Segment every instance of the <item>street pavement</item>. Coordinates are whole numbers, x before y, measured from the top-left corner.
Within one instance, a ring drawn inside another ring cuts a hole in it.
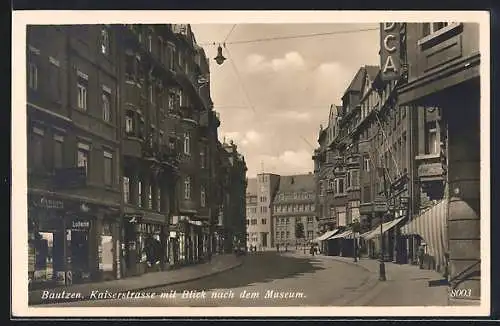
[[[363,259],[355,264],[350,258],[317,256],[313,257],[299,252],[291,253],[259,252],[250,254],[243,258],[243,264],[226,272],[185,283],[158,287],[143,291],[141,298],[131,298],[132,294],[126,293],[120,298],[101,300],[90,300],[42,306],[101,307],[211,307],[318,306],[447,306],[447,286],[428,286],[440,278],[438,274],[432,271],[421,270],[414,266],[386,263],[387,281],[381,283],[378,279],[378,264],[377,260]]]
[[[263,306],[333,306],[335,302],[356,289],[365,286],[371,275],[368,270],[353,264],[317,257],[298,257],[272,252],[249,253],[241,266],[226,272],[187,283],[160,287],[147,290],[150,295],[153,291],[157,297],[141,298],[125,298],[105,300],[92,300],[62,303],[55,305],[43,305],[43,307],[54,306],[120,307],[127,306],[174,307],[211,307],[224,306],[228,307]],[[175,298],[169,298],[168,295],[175,292]]]

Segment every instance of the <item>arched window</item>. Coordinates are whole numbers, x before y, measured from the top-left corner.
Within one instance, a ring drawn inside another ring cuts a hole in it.
[[[102,95],[102,104],[103,116],[103,120],[106,122],[110,122],[111,118],[111,113],[110,102],[109,93],[108,95],[105,91]]]
[[[184,198],[186,199],[190,199],[191,197],[191,181],[189,176],[187,176],[184,181]]]

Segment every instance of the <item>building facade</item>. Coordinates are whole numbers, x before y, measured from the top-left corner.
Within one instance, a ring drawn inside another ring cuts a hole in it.
[[[274,235],[274,226],[272,222],[272,209],[273,199],[279,185],[279,175],[267,173],[261,173],[255,178],[248,180],[249,185],[253,185],[249,189],[246,200],[249,204],[248,208],[251,208],[250,213],[247,209],[246,225],[247,225],[246,229],[251,243],[259,250],[268,250],[274,247],[276,242]]]
[[[246,176],[247,166],[244,158],[237,150],[237,146],[232,142],[227,143],[223,142],[221,148],[223,176],[222,184],[223,183],[222,193],[223,197],[222,207],[223,205],[222,213],[224,245],[224,252],[230,253],[239,248],[247,248],[246,215],[246,204],[247,180]]]
[[[174,264],[184,264],[202,261],[216,249],[214,236],[223,199],[220,181],[226,171],[218,169],[221,158],[217,132],[220,121],[210,98],[208,61],[202,48],[198,46],[189,25],[75,25],[71,26],[29,26],[27,33],[28,188],[29,210],[30,277],[33,286],[57,282],[64,284],[130,276],[163,269]],[[244,170],[239,163],[238,168],[244,180]]]
[[[316,187],[314,175],[311,173],[302,175],[280,176],[278,189],[273,199],[272,221],[274,233],[275,244],[280,246],[284,250],[292,247],[297,248],[308,243],[314,239],[318,232],[318,220],[316,217],[315,207]]]
[[[418,153],[415,164],[419,183],[425,196],[432,200],[445,200],[447,208],[447,230],[446,247],[449,257],[450,287],[461,289],[472,289],[471,297],[451,299],[456,303],[471,299],[479,299],[480,295],[480,110],[480,79],[479,24],[435,22],[436,23],[408,23],[403,25],[405,40],[399,50],[402,64],[406,64],[403,80],[398,90],[399,103],[410,106],[411,111],[418,117],[419,129],[425,130],[417,135],[419,140]],[[381,30],[390,33],[392,24],[381,25]]]

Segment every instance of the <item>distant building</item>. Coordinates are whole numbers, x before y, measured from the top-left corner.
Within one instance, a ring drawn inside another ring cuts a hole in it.
[[[316,216],[314,201],[315,199],[315,182],[313,173],[299,175],[280,176],[278,189],[273,200],[272,222],[273,224],[275,244],[283,248],[286,246],[290,247],[309,242],[318,235],[318,222]],[[297,230],[301,230],[300,234],[296,234]]]
[[[248,181],[249,187],[246,196],[247,207],[246,214],[246,220],[248,239],[250,244],[257,246],[258,249],[265,250],[273,248],[275,243],[273,236],[272,211],[273,198],[277,189],[280,176],[275,174],[265,173],[257,174],[257,178],[249,179]]]

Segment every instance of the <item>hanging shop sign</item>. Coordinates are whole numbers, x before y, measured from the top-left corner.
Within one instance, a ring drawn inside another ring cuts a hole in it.
[[[381,35],[380,34],[381,47],[380,51],[381,67],[381,77],[383,81],[396,80],[400,78],[400,68],[401,70],[400,53],[401,49],[400,42],[400,23],[390,22],[381,23],[380,29]]]

